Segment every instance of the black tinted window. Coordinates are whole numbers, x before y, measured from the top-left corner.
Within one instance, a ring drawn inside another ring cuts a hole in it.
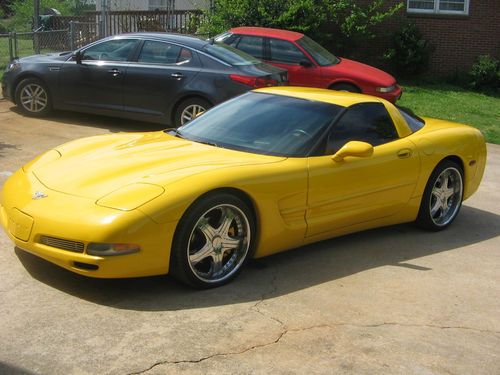
[[[84,51],[82,59],[85,60],[117,61],[127,61],[128,58],[132,50],[135,46],[138,40],[124,39],[114,39],[97,44],[88,48]]]
[[[227,148],[263,154],[286,156],[305,156],[342,108],[332,104],[299,99],[285,96],[251,92],[219,105],[185,125],[179,129],[181,136],[196,141],[205,142]]]
[[[262,59],[263,57],[263,38],[254,36],[241,36],[241,37],[237,45],[237,48],[257,58]]]
[[[383,104],[379,103],[365,103],[352,106],[346,111],[334,126],[329,134],[326,153],[333,154],[339,150],[343,145],[350,141],[361,141],[369,143],[374,146],[389,142],[398,138],[398,135],[393,122]]]
[[[298,64],[302,61],[310,61],[295,45],[290,42],[282,40],[270,38],[271,61],[273,61],[285,63],[290,64]]]
[[[179,46],[167,43],[154,41],[146,41],[143,46],[140,54],[138,60],[140,62],[150,63],[165,64],[173,64],[177,63],[180,55],[181,47]]]
[[[210,55],[231,65],[236,66],[253,65],[258,64],[261,62],[250,55],[245,53],[244,52],[224,44],[218,43],[213,44],[208,44],[203,47],[203,51]]]

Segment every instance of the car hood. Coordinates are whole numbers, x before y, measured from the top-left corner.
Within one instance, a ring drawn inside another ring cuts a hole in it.
[[[162,132],[150,133],[124,133],[86,138],[69,143],[56,148],[60,155],[48,162],[35,162],[29,168],[40,181],[50,189],[69,194],[88,198],[97,199],[127,185],[137,183],[154,184],[164,188],[174,181],[190,176],[212,170],[234,166],[249,165],[277,162],[287,158],[267,156],[219,148],[171,136]]]
[[[53,63],[57,62],[61,63],[67,60],[71,53],[72,52],[61,52],[59,53],[51,53],[35,55],[30,56],[21,58],[19,60],[20,63],[47,62],[48,63],[54,62]]]
[[[323,67],[323,73],[327,75],[330,73],[336,77],[340,75],[347,77],[351,77],[354,79],[363,81],[377,86],[386,87],[396,84],[396,80],[393,76],[381,70],[371,66],[355,61],[344,58],[341,58],[341,60],[338,64],[326,67]]]

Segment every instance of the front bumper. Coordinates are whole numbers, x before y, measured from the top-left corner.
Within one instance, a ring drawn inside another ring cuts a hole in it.
[[[139,211],[123,211],[97,206],[93,200],[62,193],[47,189],[32,175],[19,170],[7,180],[0,196],[0,223],[17,247],[71,271],[82,275],[101,278],[115,278],[148,276],[168,273],[170,249],[176,222],[158,224]],[[86,254],[87,245],[91,242],[106,243],[132,243],[140,245],[141,249],[138,253],[103,257]],[[68,249],[67,243],[79,243],[84,245],[77,251]],[[40,199],[33,199],[32,194],[37,191],[43,191],[48,197]],[[47,237],[56,240],[46,241]]]

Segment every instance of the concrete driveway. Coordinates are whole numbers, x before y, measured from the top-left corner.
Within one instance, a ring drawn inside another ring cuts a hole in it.
[[[338,374],[500,374],[500,146],[489,145],[488,165],[480,191],[466,202],[453,226],[444,232],[428,233],[407,225],[379,229],[326,241],[253,262],[232,284],[215,290],[194,291],[166,277],[119,280],[103,280],[83,278],[14,248],[4,233],[0,232],[0,374],[75,374]],[[159,129],[154,125],[92,116],[61,113],[44,120],[29,119],[12,111],[9,103],[0,100],[0,187],[10,173],[42,151],[73,138],[122,130]]]

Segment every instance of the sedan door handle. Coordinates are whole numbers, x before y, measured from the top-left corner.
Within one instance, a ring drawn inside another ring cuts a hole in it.
[[[172,77],[178,80],[180,80],[184,78],[184,75],[181,73],[172,73],[171,76]]]
[[[410,149],[402,149],[397,152],[397,156],[400,158],[407,158],[411,156],[412,154],[412,150]]]
[[[109,73],[114,77],[115,77],[121,74],[121,71],[119,69],[113,68],[114,69],[109,69],[108,72]]]

